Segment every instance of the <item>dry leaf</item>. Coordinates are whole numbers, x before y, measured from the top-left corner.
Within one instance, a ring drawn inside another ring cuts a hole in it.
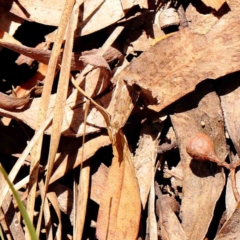
[[[73,215],[74,211],[73,202],[73,191],[65,186],[56,182],[53,182],[49,187],[49,192],[55,192],[57,196],[58,201],[61,211],[68,215],[72,224],[73,224]],[[92,177],[90,193],[90,198],[94,201],[99,204],[103,191],[106,180],[107,179],[108,169],[105,165],[101,163],[96,173],[93,174]]]
[[[146,123],[145,125],[144,123],[142,130],[140,134],[140,138],[138,143],[138,147],[136,150],[134,158],[134,166],[136,170],[136,175],[137,177],[140,190],[141,201],[142,203],[143,209],[145,208],[149,193],[152,179],[154,176],[154,171],[152,171],[155,165],[157,154],[158,139],[163,125],[159,123],[152,124]]]
[[[235,210],[237,202],[235,198],[232,186],[232,183],[230,173],[227,180],[226,191],[225,199],[226,203],[226,217],[227,219],[231,217],[231,216]],[[240,185],[239,181],[240,177],[240,171],[238,170],[236,174],[236,184],[238,192],[240,192]]]
[[[207,134],[213,139],[215,146],[215,150],[218,156],[223,160],[226,155],[226,144],[225,139],[223,117],[221,114],[220,102],[217,96],[214,92],[211,92],[211,84],[208,81],[197,88],[196,92],[191,94],[174,105],[174,115],[171,115],[171,118],[178,142],[183,170],[183,195],[181,207],[181,213],[180,217],[182,221],[182,227],[189,239],[196,240],[204,238],[211,222],[216,203],[218,200],[225,184],[225,177],[222,170],[219,167],[209,168],[208,162],[192,161],[191,157],[186,152],[186,147],[187,141],[198,133],[202,132]],[[204,121],[204,128],[202,124]]]
[[[240,207],[240,203],[236,203],[238,204],[235,207],[235,209],[231,216],[224,224],[218,233],[215,239],[213,240],[219,240],[232,239],[236,239],[236,240],[240,238],[240,234],[239,229],[240,225],[239,223],[240,213],[239,209]]]
[[[99,240],[108,239],[130,240],[137,239],[140,219],[141,205],[138,185],[136,180],[132,154],[130,152],[124,135],[121,130],[115,135],[116,142],[113,146],[113,152],[114,156],[108,175],[106,183],[101,199],[97,222],[97,236]]]
[[[240,40],[239,29],[240,25],[239,18],[239,8],[236,7],[230,12],[222,17],[211,29],[207,34],[203,35],[192,33],[186,27],[172,36],[160,42],[154,46],[148,51],[143,53],[140,57],[136,59],[112,80],[115,82],[119,79],[124,79],[130,85],[136,84],[141,87],[142,91],[145,96],[145,104],[150,105],[149,108],[159,111],[188,93],[194,90],[197,84],[208,78],[215,79],[230,73],[240,70],[239,62],[240,60]],[[144,69],[143,66],[149,66]]]
[[[89,64],[95,67],[103,67],[109,70],[110,72],[110,68],[108,64],[104,58],[104,57],[97,55],[92,55],[89,54],[85,55],[81,57],[80,56],[80,60],[82,60],[85,64]]]
[[[100,203],[97,221],[97,231],[96,233],[99,240],[108,239],[119,239],[132,240],[137,238],[139,229],[141,206],[140,196],[133,163],[133,157],[130,151],[125,137],[121,129],[126,122],[138,97],[137,93],[132,91],[130,92],[124,82],[120,80],[117,84],[112,101],[115,114],[109,119],[108,128],[109,133],[112,139],[113,155],[114,155],[104,190]]]
[[[161,238],[164,240],[174,240],[172,239],[186,240],[188,239],[175,213],[175,211],[177,203],[175,199],[166,195],[162,195],[162,194],[158,186],[158,184],[155,184],[156,192],[158,199],[156,202],[156,208],[158,213],[157,213],[159,217],[159,227],[161,230]]]
[[[203,4],[207,4],[206,5],[211,7],[217,10],[219,10],[221,7],[226,1],[224,0],[203,0],[201,1],[205,3]]]
[[[148,210],[147,227],[147,234],[149,235],[149,239],[154,240],[158,240],[158,232],[157,221],[155,211],[155,188],[154,184],[155,174],[155,167],[153,164],[151,171],[152,174],[151,185],[149,193],[148,204]],[[151,159],[154,161],[155,163],[155,159]]]
[[[205,34],[211,29],[211,28],[218,20],[217,16],[211,13],[207,14],[202,14],[191,4],[190,3],[186,10],[186,16],[189,22],[189,28],[192,33]]]
[[[31,89],[35,87],[35,89],[34,91],[35,95],[39,95],[40,94],[36,94],[36,91],[37,89],[41,91],[40,92],[41,95],[42,89],[40,86],[38,89],[36,86],[38,82],[44,80],[46,73],[47,69],[47,65],[40,63],[39,64],[38,69],[36,73],[35,73],[33,77],[32,77],[22,84],[18,86],[17,87],[14,91],[16,95],[16,96],[21,97],[25,95],[30,92]]]
[[[61,212],[59,204],[58,199],[55,192],[48,192],[47,194],[47,198],[48,198],[52,205],[55,210],[58,220],[58,223],[56,233],[56,237],[54,238],[58,239],[61,239],[62,233],[62,223]]]
[[[59,25],[61,15],[64,7],[65,1],[59,0],[57,5],[55,1],[43,0],[30,1],[28,0],[19,0],[17,4],[14,0],[9,11],[20,17],[29,21],[33,21],[44,24],[48,25],[57,26]],[[124,16],[120,0],[109,0],[101,1],[103,0],[93,1],[88,0],[84,2],[84,14],[83,21],[87,20],[94,10],[103,2],[99,9],[94,14],[88,22],[83,26],[81,33],[82,36],[92,33],[108,26],[116,22]],[[75,34],[80,35],[80,30]]]
[[[74,98],[68,99],[69,101],[65,108],[65,116],[63,121],[62,130],[62,134],[68,136],[82,136],[84,127],[83,121],[84,111],[82,107],[83,102],[82,101],[82,96],[76,95]],[[24,111],[18,112],[14,112],[5,110],[0,108],[0,115],[14,118],[24,122],[32,128],[35,129],[37,128],[37,124],[36,120],[39,110],[40,98],[35,98],[31,103],[30,107]],[[91,105],[89,114],[87,120],[86,134],[98,132],[103,128],[107,128],[105,122],[103,118],[99,112],[95,107]],[[110,109],[108,110],[111,112],[115,110],[111,109],[112,104],[110,102],[112,93],[110,92],[95,101],[99,102],[103,107]],[[101,73],[103,69],[96,69],[99,75],[99,76],[103,76],[102,81],[102,85],[99,79],[99,87],[96,91],[100,90],[103,91],[107,85],[109,81]],[[55,101],[56,95],[52,94],[50,98],[50,101],[48,109],[49,114],[55,106]],[[49,127],[45,133],[50,135],[51,131],[51,127]],[[75,97],[80,99],[78,100],[81,102],[77,102],[77,107],[75,104]]]
[[[229,136],[230,136],[239,157],[240,155],[240,150],[239,133],[240,129],[239,126],[240,109],[239,111],[240,97],[240,73],[237,73],[230,75],[221,79],[221,82],[219,92],[221,100],[221,104],[223,111],[225,122]]]
[[[24,20],[13,14],[7,11],[6,10],[6,9],[1,6],[0,7],[0,29],[2,29],[7,32],[11,35],[13,35],[18,28],[24,21]]]
[[[239,109],[240,99],[239,101],[240,93],[240,73],[236,73],[225,77],[220,80],[221,81],[219,91],[220,96],[221,100],[221,104],[224,116],[226,128],[229,135],[233,143],[238,156],[240,156],[239,127],[239,121],[240,113]],[[231,180],[228,179],[226,193],[226,205],[227,217],[230,217],[234,210],[237,203],[233,194]],[[236,183],[239,191],[240,189],[239,181],[240,179],[240,171],[237,171],[236,176]]]
[[[91,184],[92,184],[90,196],[92,200],[99,204],[100,202],[101,197],[103,193],[104,188],[107,178],[107,177],[109,170],[102,162],[97,171],[97,172],[92,175],[92,179]]]

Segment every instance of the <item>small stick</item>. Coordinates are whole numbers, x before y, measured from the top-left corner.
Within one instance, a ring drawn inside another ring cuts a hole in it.
[[[236,184],[236,174],[235,170],[236,170],[235,168],[231,168],[230,171],[230,175],[232,184],[232,188],[233,190],[234,196],[237,202],[238,202],[240,201],[240,197]]]

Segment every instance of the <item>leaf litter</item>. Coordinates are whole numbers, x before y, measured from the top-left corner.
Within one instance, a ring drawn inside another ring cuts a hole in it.
[[[240,36],[240,0],[164,1],[118,1],[59,1],[59,5],[51,1],[20,1],[0,2],[1,19],[0,30],[1,90],[0,94],[1,138],[1,161],[26,208],[30,219],[34,226],[39,239],[182,239],[239,239],[239,170],[239,106]],[[1,177],[0,216],[1,228],[6,239],[31,239],[13,195],[3,177]],[[32,28],[37,28],[38,35],[31,33]]]

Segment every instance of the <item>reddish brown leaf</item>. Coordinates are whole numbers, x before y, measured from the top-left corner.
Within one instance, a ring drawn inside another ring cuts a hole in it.
[[[145,96],[145,101],[146,105],[150,105],[149,108],[159,111],[188,93],[194,90],[197,84],[208,78],[215,79],[230,73],[240,70],[240,33],[239,35],[240,19],[239,8],[235,7],[232,12],[225,15],[204,35],[193,33],[188,29],[184,28],[179,32],[153,46],[149,51],[145,52],[128,66],[117,76],[113,80],[114,83],[117,79],[123,79],[127,81],[129,85],[136,84],[140,86]],[[147,68],[142,66],[148,66]]]
[[[141,211],[141,205],[139,189],[135,174],[135,170],[133,164],[133,157],[129,149],[127,141],[121,129],[124,125],[129,116],[138,97],[137,91],[129,91],[124,81],[120,80],[118,82],[111,102],[113,103],[112,108],[114,112],[111,119],[108,119],[108,128],[109,134],[112,140],[113,154],[112,164],[109,170],[108,176],[100,204],[97,221],[97,236],[99,240],[112,239],[117,239],[132,240],[136,239],[138,235]]]
[[[97,236],[99,240],[111,239],[126,240],[133,240],[137,238],[138,234],[140,218],[141,205],[138,186],[135,175],[135,171],[132,163],[133,159],[132,155],[129,150],[125,137],[121,130],[116,135],[116,142],[113,146],[113,150],[114,156],[111,167],[110,166],[108,177],[100,203],[100,207],[97,222]]]

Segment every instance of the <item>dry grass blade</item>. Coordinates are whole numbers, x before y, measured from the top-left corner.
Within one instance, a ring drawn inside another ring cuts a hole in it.
[[[90,174],[90,160],[85,163],[83,168],[84,150],[85,139],[86,125],[86,121],[89,110],[90,102],[88,99],[85,105],[84,124],[84,132],[82,142],[82,158],[80,172],[79,183],[78,188],[77,201],[75,215],[75,222],[74,220],[75,227],[75,231],[73,237],[76,240],[82,238],[82,235],[84,226],[87,207],[87,203],[89,194]]]
[[[61,240],[62,238],[62,227],[61,212],[58,202],[58,200],[56,194],[57,193],[51,192],[47,194],[47,197],[51,203],[54,208],[57,215],[59,221],[56,233],[56,238],[57,240]]]
[[[67,4],[66,8],[69,9],[67,16],[67,21],[69,18],[68,24],[67,37],[64,50],[62,64],[57,91],[56,102],[54,110],[53,124],[52,127],[54,134],[51,135],[50,149],[48,161],[48,166],[46,175],[45,186],[45,190],[43,196],[41,209],[37,227],[37,232],[41,231],[40,230],[42,214],[45,199],[48,186],[54,163],[54,161],[57,151],[58,145],[60,140],[61,132],[61,127],[64,113],[64,109],[66,101],[67,95],[68,85],[71,61],[71,57],[73,45],[74,32],[77,24],[77,20],[74,16],[74,12],[72,10],[75,0],[70,0],[65,3]],[[71,19],[70,16],[70,12],[72,12]]]
[[[72,9],[74,4],[74,0],[66,1],[64,9],[62,15],[57,33],[56,40],[54,44],[52,54],[49,63],[44,86],[39,110],[38,123],[38,127],[45,120],[52,87],[55,71],[60,50],[63,38]],[[43,135],[42,134],[32,152],[33,161],[31,162],[30,173],[30,177],[31,181],[29,184],[29,194],[27,208],[30,218],[33,219],[33,215],[36,195],[36,190],[38,175],[38,168],[41,151],[42,143],[42,139]],[[27,235],[27,239],[31,238]],[[38,233],[39,235],[39,230]]]
[[[46,120],[41,126],[29,143],[23,152],[21,156],[17,161],[9,174],[9,178],[12,183],[24,162],[29,153],[37,141],[44,131],[45,129],[50,123],[52,119],[52,114],[50,114]],[[8,191],[9,187],[5,184],[4,186],[1,186],[0,205],[1,206],[4,199]]]
[[[75,219],[77,220],[74,222],[75,226],[75,230],[73,239],[78,240],[78,239],[82,239],[82,235],[84,227],[86,215],[87,205],[87,203],[89,195],[90,173],[90,161],[86,161],[83,165],[81,169],[80,178],[78,187],[77,202],[76,207],[77,207],[75,212],[76,216]]]
[[[45,228],[47,239],[48,240],[53,240],[53,227],[52,223],[50,210],[48,201],[45,201],[44,204],[44,209],[43,207],[44,214]],[[40,193],[43,198],[44,195],[44,184],[43,180],[40,180],[38,184],[40,191]]]
[[[147,233],[149,234],[149,238],[152,240],[156,240],[158,239],[157,226],[157,222],[155,212],[156,207],[155,206],[155,186],[154,179],[155,175],[154,172],[155,172],[153,167],[153,170],[152,181],[151,185],[148,202],[148,211],[147,228]]]

